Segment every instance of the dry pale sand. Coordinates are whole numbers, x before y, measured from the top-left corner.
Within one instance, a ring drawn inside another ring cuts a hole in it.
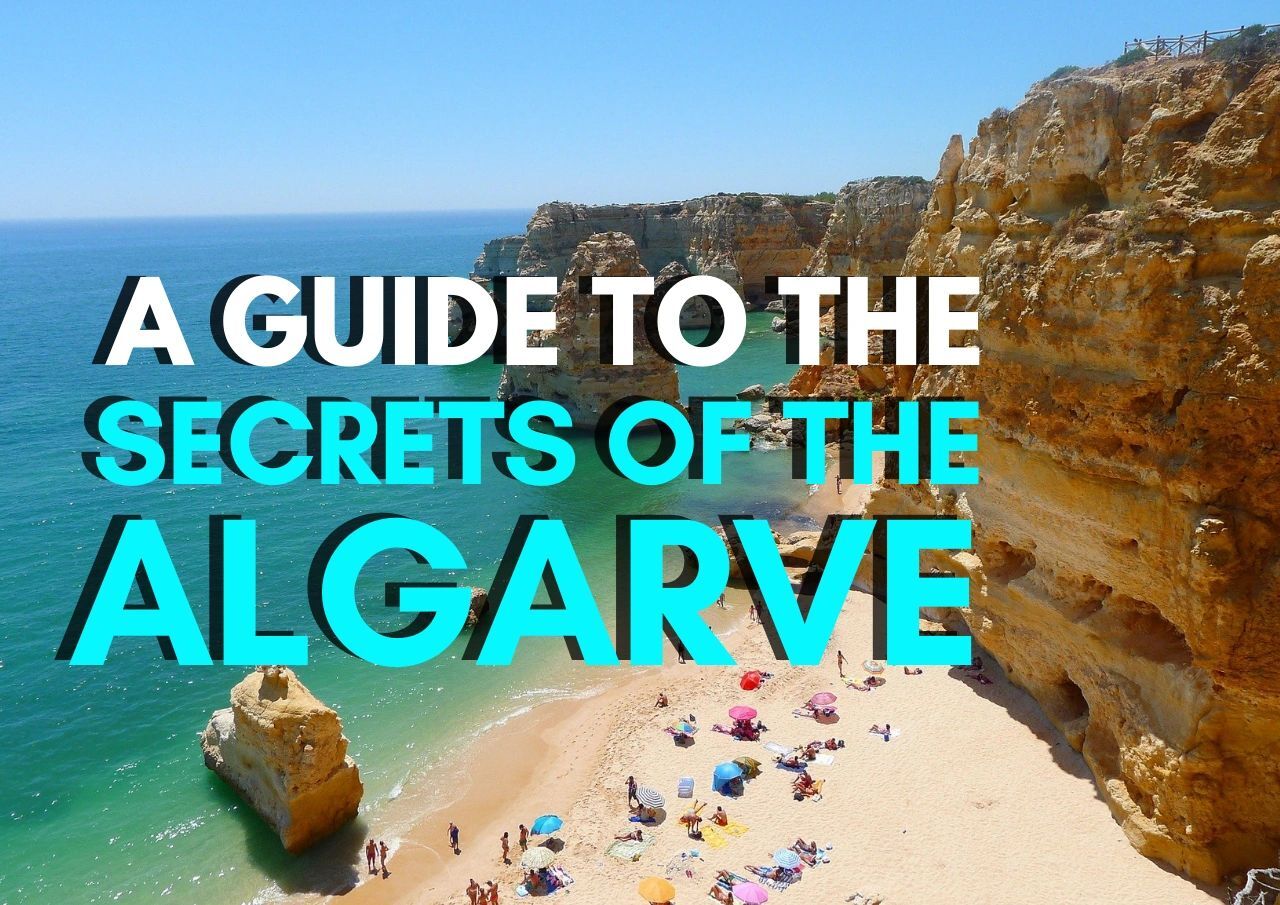
[[[744,624],[726,640],[739,662],[737,669],[678,666],[623,673],[617,685],[590,699],[546,704],[484,735],[467,759],[469,778],[441,795],[447,803],[396,844],[387,879],[371,878],[341,898],[345,902],[460,903],[469,878],[498,880],[502,903],[514,902],[521,871],[499,862],[499,835],[546,812],[565,817],[560,863],[576,880],[561,896],[593,903],[640,902],[635,885],[647,875],[665,875],[672,857],[695,848],[702,858],[690,862],[694,876],[673,872],[677,903],[704,903],[717,868],[743,873],[746,864],[769,864],[771,853],[801,837],[831,846],[829,863],[804,871],[802,880],[771,900],[800,903],[842,903],[856,892],[881,895],[888,905],[950,903],[1188,905],[1221,901],[1221,891],[1200,888],[1134,852],[1099,796],[1081,759],[1039,713],[1032,700],[991,669],[992,685],[979,686],[959,672],[935,667],[916,677],[888,668],[886,685],[869,693],[844,688],[834,667],[837,648],[844,651],[858,676],[870,648],[870,600],[852,592],[823,666],[797,669],[775,662],[760,628]],[[794,745],[834,736],[847,742],[831,764],[810,771],[825,782],[822,800],[793,801],[790,773],[774,766],[762,743],[739,741],[710,730],[738,702],[752,705],[769,728],[762,740]],[[645,832],[657,841],[634,864],[604,855],[615,834],[631,831],[625,785],[628,774],[665,794],[666,818]],[[696,799],[721,805],[750,830],[719,848],[689,838],[677,820],[689,803],[675,796],[681,776],[694,777]],[[767,765],[739,799],[710,792],[713,765],[746,754]],[[793,708],[821,689],[839,695],[840,720],[827,726],[792,715]],[[691,748],[677,747],[663,729],[677,715],[693,712],[702,728]],[[740,691],[737,678],[747,667],[771,671],[775,676],[756,692]],[[463,852],[455,857],[445,846],[445,827],[451,818],[463,829]],[[902,734],[888,742],[866,731],[871,724],[888,722]],[[746,612],[745,594],[730,595],[733,613]],[[653,707],[660,689],[672,700],[667,711]]]

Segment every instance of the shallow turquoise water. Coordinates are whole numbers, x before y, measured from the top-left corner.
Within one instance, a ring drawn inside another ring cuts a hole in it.
[[[81,466],[84,408],[96,397],[115,392],[154,402],[162,394],[207,396],[226,402],[261,392],[300,404],[306,395],[492,395],[500,371],[488,362],[457,368],[326,368],[304,360],[266,371],[226,362],[208,338],[208,305],[221,284],[237,274],[465,274],[486,238],[522,231],[527,211],[461,214],[0,224],[3,330],[0,531],[4,601],[0,614],[0,696],[5,734],[0,750],[0,902],[236,902],[340,884],[353,846],[386,804],[461,738],[515,709],[588,683],[600,674],[572,666],[560,642],[525,646],[512,668],[486,669],[459,661],[460,644],[433,662],[404,671],[374,668],[331,647],[314,627],[304,592],[311,557],[328,532],[361,512],[394,512],[433,523],[450,535],[472,567],[460,582],[488,585],[518,514],[544,512],[565,520],[603,611],[613,610],[614,518],[619,512],[676,514],[707,520],[722,511],[775,516],[803,497],[805,487],[790,480],[787,454],[758,451],[732,459],[721,488],[687,482],[641,489],[599,466],[588,437],[575,437],[579,465],[573,479],[554,488],[528,488],[492,475],[481,489],[448,482],[430,487],[258,487],[230,476],[222,486],[118,488],[92,478]],[[104,667],[72,669],[52,658],[110,514],[135,513],[157,519],[203,626],[208,515],[235,512],[257,520],[260,624],[310,634],[312,663],[299,672],[316,694],[339,710],[366,785],[365,812],[350,832],[298,860],[282,854],[276,840],[201,764],[196,735],[244,668],[180,668],[162,659],[154,641],[118,641]],[[185,329],[197,368],[163,368],[142,358],[123,370],[89,364],[121,282],[130,274],[160,274]],[[781,338],[768,330],[770,315],[752,314],[747,342],[733,360],[715,369],[682,372],[684,394],[731,393],[750,383],[772,384],[789,376]],[[381,582],[411,574],[406,558],[387,557],[365,580],[367,610],[380,614]]]

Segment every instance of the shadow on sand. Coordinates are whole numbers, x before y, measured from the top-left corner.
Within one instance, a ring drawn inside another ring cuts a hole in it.
[[[990,684],[979,683],[975,678],[977,672],[958,667],[948,669],[948,675],[960,681],[976,694],[1000,706],[1011,716],[1028,728],[1048,749],[1055,763],[1072,776],[1090,782],[1095,799],[1105,801],[1098,788],[1097,781],[1081,753],[1073,749],[1059,731],[1051,722],[1031,695],[1013,684],[993,656],[979,646],[975,640],[972,645],[975,656],[980,656],[983,663],[982,672],[991,679]],[[1203,892],[1225,901],[1226,888],[1196,881],[1161,861],[1151,859],[1151,863],[1167,873],[1180,878]]]

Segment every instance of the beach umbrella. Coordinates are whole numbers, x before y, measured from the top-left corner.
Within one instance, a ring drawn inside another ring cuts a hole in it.
[[[665,799],[663,795],[655,789],[641,786],[637,790],[636,797],[640,804],[646,807],[655,809],[664,807],[665,803]]]
[[[671,729],[679,734],[692,735],[697,732],[697,728],[688,722],[682,720],[678,720],[671,724]]]
[[[558,831],[563,825],[563,821],[557,815],[543,815],[536,819],[533,823],[530,829],[531,833],[538,835],[549,834]]]
[[[734,780],[739,779],[743,776],[743,770],[738,764],[731,762],[725,762],[718,765],[714,768],[713,779],[713,789],[717,791],[722,791],[730,783]]]
[[[816,707],[831,705],[838,699],[834,693],[827,691],[815,693],[810,699],[810,703]]]
[[[669,881],[663,878],[652,876],[642,880],[637,887],[637,891],[641,897],[650,903],[669,903],[674,899],[676,892],[674,885]]]
[[[732,894],[737,900],[745,905],[761,905],[769,900],[768,892],[758,884],[751,882],[745,882],[732,885]]]
[[[749,778],[755,778],[760,772],[761,762],[753,758],[747,757],[735,758],[734,763],[741,767],[745,775]]]
[[[757,709],[744,705],[738,705],[729,709],[728,713],[731,719],[741,721],[748,721],[757,718]]]
[[[740,687],[744,690],[750,691],[759,688],[763,681],[763,678],[760,672],[754,670],[744,673],[740,680]]]
[[[542,870],[551,866],[556,859],[556,853],[550,849],[543,846],[532,846],[521,857],[521,866],[526,869],[533,870]]]
[[[794,869],[800,866],[801,860],[797,853],[790,849],[783,848],[775,852],[773,857],[776,864],[780,867],[790,870]]]

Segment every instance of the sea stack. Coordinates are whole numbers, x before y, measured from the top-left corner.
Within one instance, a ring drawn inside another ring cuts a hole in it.
[[[634,241],[622,232],[608,232],[590,236],[575,249],[554,304],[556,331],[540,331],[530,334],[529,346],[559,345],[559,363],[554,366],[506,366],[497,395],[502,399],[533,397],[559,403],[571,414],[575,427],[593,428],[610,405],[632,395],[679,404],[679,381],[674,364],[655,351],[646,339],[643,299],[634,307],[634,364],[626,367],[601,363],[600,299],[579,294],[579,278],[587,276],[647,276]]]
[[[231,689],[231,707],[215,711],[201,737],[205,765],[231,786],[278,834],[286,850],[297,854],[339,829],[357,815],[363,791],[357,766],[346,753],[348,745],[337,713],[317,699],[289,668],[260,667]]]

